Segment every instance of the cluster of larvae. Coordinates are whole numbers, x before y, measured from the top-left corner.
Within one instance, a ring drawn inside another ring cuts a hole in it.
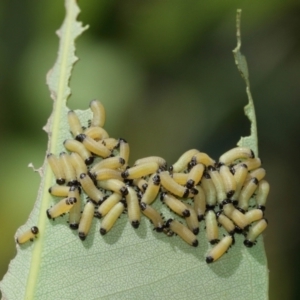
[[[169,169],[166,162],[163,158],[155,156],[138,159],[131,168],[128,164],[130,149],[125,139],[112,139],[104,128],[105,112],[103,105],[94,99],[90,104],[93,116],[87,128],[83,127],[74,111],[68,111],[68,122],[74,139],[68,139],[63,142],[67,152],[62,152],[57,156],[50,152],[46,157],[56,179],[56,185],[49,188],[49,193],[54,196],[63,198],[46,211],[48,218],[53,219],[68,212],[70,229],[78,230],[79,239],[85,240],[90,228],[93,217],[101,218],[100,234],[104,235],[111,229],[122,213],[126,213],[133,228],[138,228],[142,215],[146,216],[152,223],[156,231],[171,236],[175,233],[184,241],[194,247],[198,246],[199,223],[204,220],[207,240],[213,246],[207,255],[206,262],[210,263],[221,257],[234,242],[234,233],[245,235],[244,245],[248,247],[255,245],[257,237],[267,228],[267,222],[263,215],[269,190],[269,183],[264,179],[266,172],[261,166],[261,160],[255,157],[251,149],[240,147],[234,148],[223,154],[217,162],[206,154],[195,149],[186,151]],[[160,212],[151,205],[159,198],[176,217],[166,220]],[[220,241],[219,229],[221,225],[227,233]],[[82,204],[81,195],[82,189],[87,198],[86,204]],[[185,224],[179,221],[179,217],[183,218]],[[36,234],[32,232],[31,238]]]

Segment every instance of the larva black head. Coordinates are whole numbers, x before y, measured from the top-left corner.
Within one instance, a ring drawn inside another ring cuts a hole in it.
[[[214,261],[213,257],[209,256],[207,256],[206,259],[206,263],[208,263],[208,264],[213,262]]]
[[[219,243],[220,240],[218,239],[214,239],[209,241],[211,245],[215,245],[215,244]]]
[[[160,200],[163,201],[165,196],[166,196],[167,193],[166,192],[162,192],[160,195]]]
[[[70,191],[75,191],[77,188],[77,186],[73,185],[72,185],[69,190]]]
[[[37,226],[33,226],[32,228],[31,226],[31,232],[34,234],[38,234],[39,232],[39,230]]]
[[[238,200],[232,200],[232,203],[236,208],[238,204]]]
[[[94,213],[94,217],[99,219],[102,218],[102,214],[100,212],[96,210]]]
[[[207,204],[206,207],[206,211],[213,210],[214,210],[215,206],[216,205],[211,205]]]
[[[129,174],[128,170],[126,170],[121,173],[122,178],[126,179],[129,175]]]
[[[48,153],[47,155],[47,159],[48,158],[53,155],[52,153]]]
[[[137,193],[138,200],[141,200],[143,195],[142,191],[139,190]]]
[[[189,179],[186,184],[186,187],[190,189],[193,188],[193,187],[195,183],[195,181],[191,179]]]
[[[204,172],[203,177],[206,179],[211,179],[211,176],[208,174],[210,173]]]
[[[86,165],[90,165],[94,162],[94,158],[92,155],[90,158],[89,156],[86,160],[85,158],[85,163]]]
[[[182,216],[185,217],[189,217],[190,215],[190,211],[187,209],[186,209],[182,212]]]
[[[86,238],[86,234],[82,232],[79,232],[78,235],[79,237],[83,242]]]
[[[251,248],[249,247],[253,247],[254,243],[255,242],[252,242],[246,239],[245,241],[244,239],[244,244],[245,246]]]
[[[241,227],[235,226],[235,232],[238,234],[242,234],[243,233],[243,229],[239,228]]]
[[[193,247],[197,247],[198,245],[199,244],[197,239],[193,241],[192,245]]]
[[[203,219],[204,221],[204,215],[197,215],[198,220],[200,223]]]
[[[107,232],[107,230],[103,228],[100,228],[100,233],[101,235],[105,235]]]
[[[255,177],[250,180],[256,185],[258,185],[259,182],[257,178]]]
[[[229,235],[233,236],[236,232],[234,228],[233,231],[232,229],[229,233]]]
[[[147,204],[143,202],[140,202],[140,207],[143,212],[147,207]]]
[[[226,196],[229,198],[230,198],[234,195],[235,191],[233,190],[231,190],[227,192]]]
[[[159,226],[153,229],[157,230],[155,231],[158,232],[162,232],[164,230],[164,226]]]
[[[118,142],[119,140],[119,143],[127,143],[127,141],[123,138],[119,138]]]
[[[71,198],[67,198],[66,202],[67,204],[72,205],[76,203],[77,201],[78,200],[74,197],[69,197]]]
[[[72,230],[77,230],[79,226],[79,224],[77,223],[70,223],[69,226]]]
[[[160,181],[160,176],[159,175],[155,175],[153,178],[153,181],[154,185],[159,185],[161,180]]]
[[[262,205],[259,205],[256,207],[264,212],[266,209],[266,207]]]
[[[232,165],[229,169],[232,175],[234,175],[236,171],[234,167]]]
[[[171,223],[173,220],[174,219],[168,219],[165,225],[165,228],[169,228]]]
[[[49,211],[51,209],[47,209],[46,213],[48,218],[51,219],[52,219],[51,215]]]
[[[208,165],[208,170],[211,171],[216,171],[216,168],[211,165],[209,167]]]
[[[245,210],[239,207],[237,207],[237,211],[238,209],[241,213],[245,214]]]
[[[63,151],[58,155],[61,156],[68,154],[67,153]]]
[[[86,173],[81,173],[80,175],[80,179],[84,179],[87,175]]]
[[[67,186],[71,186],[69,187],[73,186],[77,186],[78,185],[78,181],[75,179],[70,181],[67,183]]]
[[[192,232],[196,235],[200,234],[199,233],[199,227],[197,228],[193,228]]]
[[[169,173],[172,174],[173,170],[173,165],[169,167]]]
[[[218,170],[221,166],[225,165],[223,162],[219,162],[215,164],[215,166]]]
[[[145,183],[142,185],[142,189],[145,191],[147,189],[148,185],[149,184]]]
[[[195,188],[191,188],[190,191],[193,195],[196,195],[200,192]]]
[[[250,149],[251,156],[249,157],[251,158],[255,158],[255,156],[254,152]]]
[[[58,185],[62,185],[66,183],[64,182],[66,182],[64,178],[58,178],[57,180],[56,178],[56,182]]]
[[[120,157],[119,158],[119,163],[122,165],[126,164],[125,163],[125,162],[124,158]]]
[[[139,227],[140,223],[138,220],[135,220],[131,222],[131,225],[136,229]]]
[[[75,140],[81,142],[82,142],[82,139],[81,134],[77,134],[79,135],[75,136]]]
[[[221,215],[223,211],[221,210],[219,210],[216,214],[216,218],[218,219],[220,215]]]
[[[128,190],[126,186],[125,186],[121,188],[120,191],[121,195],[124,196],[128,195]]]
[[[187,198],[189,196],[189,192],[190,192],[188,188],[186,188],[182,197],[185,198]]]

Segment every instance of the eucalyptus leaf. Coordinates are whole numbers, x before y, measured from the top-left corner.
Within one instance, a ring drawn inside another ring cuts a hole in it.
[[[99,235],[100,222],[94,218],[91,230],[86,240],[82,242],[78,237],[77,231],[71,231],[67,223],[67,215],[54,221],[47,218],[46,211],[54,202],[52,197],[48,192],[48,188],[54,184],[54,179],[46,160],[39,171],[42,178],[35,205],[25,225],[18,229],[16,235],[35,224],[40,228],[40,234],[33,243],[17,246],[17,255],[10,264],[8,272],[0,283],[3,299],[153,299],[266,299],[268,288],[268,271],[266,265],[266,258],[261,237],[253,250],[243,246],[243,236],[237,236],[235,245],[218,261],[208,265],[205,261],[205,255],[210,247],[205,237],[204,223],[200,223],[199,247],[195,248],[188,245],[178,237],[170,237],[154,231],[148,220],[142,218],[140,227],[136,230],[130,225],[126,216],[122,215],[110,232],[104,236]],[[71,136],[66,116],[68,109],[65,103],[70,94],[69,81],[73,66],[77,59],[75,55],[75,39],[88,27],[84,27],[77,20],[79,9],[75,0],[66,0],[66,17],[62,26],[58,32],[60,43],[57,61],[46,77],[54,104],[52,114],[44,128],[49,137],[48,151],[57,154],[64,150],[63,141]],[[257,152],[257,140],[253,130],[251,136],[243,139],[240,145],[249,145]],[[87,111],[76,111],[83,125],[87,125],[92,113]],[[154,205],[168,218],[171,214],[157,199]],[[255,119],[253,102],[249,100],[248,109]]]

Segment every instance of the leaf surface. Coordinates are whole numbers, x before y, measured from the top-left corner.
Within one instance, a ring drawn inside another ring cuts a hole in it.
[[[55,183],[52,173],[46,162],[40,171],[42,179],[36,203],[27,223],[18,230],[16,234],[37,223],[40,230],[39,237],[32,243],[28,243],[23,246],[17,246],[17,255],[9,266],[9,270],[0,284],[3,299],[146,299],[266,299],[268,278],[264,248],[261,237],[253,249],[244,248],[242,235],[236,238],[236,245],[217,262],[207,265],[204,257],[210,247],[205,237],[204,223],[200,223],[199,248],[194,248],[186,244],[178,237],[171,238],[153,231],[148,220],[142,218],[139,230],[134,230],[123,214],[111,231],[105,236],[99,236],[100,222],[94,218],[90,232],[84,243],[79,239],[76,231],[70,230],[67,221],[67,216],[51,221],[46,217],[46,210],[54,202],[47,189]],[[79,10],[75,0],[66,0],[66,18],[58,33],[60,40],[58,58],[52,70],[48,73],[47,80],[54,104],[52,114],[45,128],[49,136],[48,151],[57,154],[64,150],[63,141],[71,137],[66,118],[67,110],[66,101],[70,94],[69,81],[72,68],[77,59],[75,55],[75,39],[86,29],[76,20]],[[256,124],[250,137],[243,138],[240,145],[251,145],[257,154]],[[85,126],[91,117],[90,111],[76,111]],[[168,218],[171,213],[157,200],[154,205],[158,209]],[[253,102],[249,97],[248,111],[255,119]]]

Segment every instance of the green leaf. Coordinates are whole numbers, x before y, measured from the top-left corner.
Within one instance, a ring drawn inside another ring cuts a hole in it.
[[[245,114],[250,121],[251,126],[250,131],[250,136],[242,137],[238,143],[237,142],[238,146],[242,146],[247,147],[253,150],[256,156],[258,156],[258,147],[257,128],[255,112],[254,104],[251,93],[250,89],[250,85],[248,68],[246,58],[240,51],[241,45],[241,32],[240,28],[241,18],[241,9],[237,10],[236,20],[237,32],[236,31],[237,41],[237,47],[233,51],[235,62],[240,73],[245,82],[246,86],[246,91],[249,103],[244,108]]]
[[[177,237],[171,238],[153,231],[148,220],[142,218],[140,228],[134,231],[124,214],[106,237],[99,235],[100,222],[94,218],[90,233],[84,243],[79,239],[76,232],[69,229],[66,216],[50,222],[46,215],[46,210],[54,202],[48,191],[49,186],[54,185],[54,178],[46,162],[40,171],[42,179],[36,203],[27,223],[18,230],[16,234],[31,226],[37,224],[40,230],[40,236],[33,242],[17,248],[17,255],[10,264],[8,272],[0,283],[3,299],[136,299],[266,299],[268,274],[262,239],[258,240],[257,246],[252,249],[244,248],[242,235],[236,238],[236,245],[217,262],[207,265],[204,257],[210,247],[206,241],[203,221],[200,225],[199,248],[192,248]],[[79,11],[75,0],[66,0],[67,15],[59,32],[60,42],[58,58],[53,68],[46,77],[54,103],[53,112],[45,128],[49,136],[48,152],[57,154],[63,150],[63,141],[71,136],[68,130],[66,101],[70,94],[68,83],[73,65],[76,61],[74,40],[86,28],[76,21]],[[86,125],[91,116],[90,111],[77,111],[82,123]],[[171,213],[157,200],[154,205],[168,218]],[[249,139],[254,147],[258,143]]]

